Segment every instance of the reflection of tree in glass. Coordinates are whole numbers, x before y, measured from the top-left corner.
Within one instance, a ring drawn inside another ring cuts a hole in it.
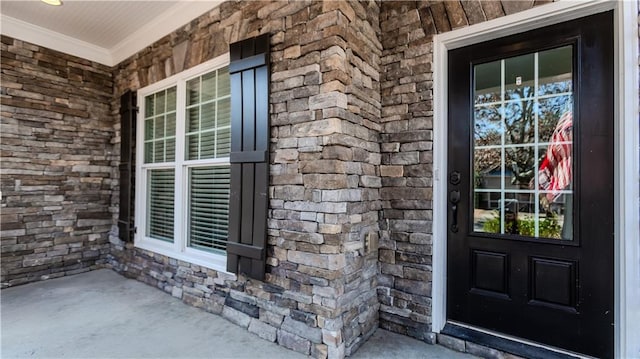
[[[539,100],[539,136],[540,142],[549,142],[551,138],[559,119],[562,115],[564,113],[571,110],[572,101],[571,96],[559,96]]]
[[[475,126],[474,130],[475,146],[501,145],[501,116],[499,107],[492,106],[490,107],[477,107],[475,114]],[[476,150],[474,154],[475,159],[474,164],[474,172],[476,176],[480,176],[496,168],[501,166],[500,150]]]
[[[538,105],[532,100],[534,88],[529,86],[524,86],[510,90],[510,98],[514,100],[507,103],[505,107],[491,106],[476,107],[475,118],[474,137],[476,146],[501,145],[502,125],[501,109],[505,110],[504,132],[506,144],[533,144],[537,142],[548,142],[562,113],[569,109],[572,104],[570,95],[558,96],[540,99]],[[528,187],[541,159],[544,155],[546,146],[542,147],[539,152],[539,158],[535,159],[535,149],[532,145],[523,147],[505,147],[505,166],[512,171],[511,184]],[[476,174],[480,175],[500,167],[500,158],[491,154],[490,150],[483,153],[476,153],[474,168]],[[540,85],[539,91],[545,93],[563,93],[571,91],[571,81],[560,81]],[[538,114],[538,141],[535,141],[535,120],[536,110]]]

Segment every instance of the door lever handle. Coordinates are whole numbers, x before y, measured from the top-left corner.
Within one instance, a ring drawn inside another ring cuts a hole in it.
[[[450,192],[450,197],[449,199],[451,203],[455,205],[456,204],[460,201],[460,191],[456,190],[454,190]]]
[[[452,220],[450,228],[452,232],[456,233],[457,231],[458,233],[457,215],[458,209],[457,203],[458,204],[460,200],[460,193],[458,190],[454,190],[450,192],[450,195],[449,200],[452,205],[451,207],[452,213]]]

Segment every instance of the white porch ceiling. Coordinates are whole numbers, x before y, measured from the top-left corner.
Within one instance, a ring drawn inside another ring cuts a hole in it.
[[[24,0],[20,1],[0,0],[0,32],[5,35],[111,66],[116,64],[169,33],[216,6],[222,1],[139,1],[63,0],[63,5],[55,7],[45,4],[38,0]]]

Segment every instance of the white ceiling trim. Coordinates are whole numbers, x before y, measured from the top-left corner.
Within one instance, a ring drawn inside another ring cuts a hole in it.
[[[0,14],[0,21],[2,22],[1,33],[8,36],[65,53],[96,62],[109,66],[113,66],[113,59],[111,53],[106,49],[75,38],[34,25],[15,18]]]
[[[224,1],[216,0],[214,1],[187,1],[178,3],[162,14],[143,26],[109,50],[113,58],[113,65],[117,64],[149,45],[191,21],[199,16],[216,7]]]
[[[41,27],[0,13],[1,26],[0,32],[5,35],[41,46],[103,64],[109,66],[114,66],[187,23],[219,5],[223,0],[216,0],[212,1],[182,1],[177,4],[137,30],[113,47],[108,49],[56,32]]]

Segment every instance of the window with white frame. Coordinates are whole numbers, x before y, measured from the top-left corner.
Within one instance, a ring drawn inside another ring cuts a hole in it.
[[[229,159],[230,147],[230,85],[228,67],[228,56],[223,56],[142,89],[138,93],[140,108],[138,119],[137,150],[136,216],[137,224],[136,246],[169,256],[215,269],[224,269],[228,228],[230,169]]]

